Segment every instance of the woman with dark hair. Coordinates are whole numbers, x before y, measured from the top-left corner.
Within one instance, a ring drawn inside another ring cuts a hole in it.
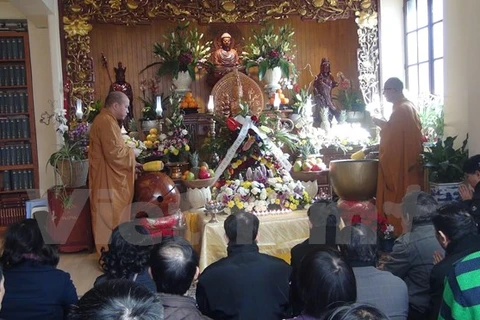
[[[135,224],[133,221],[123,223],[114,229],[111,236],[108,247],[108,251],[102,248],[99,261],[104,273],[95,280],[94,287],[108,280],[121,279],[126,279],[131,280],[145,286],[153,292],[156,292],[156,286],[150,275],[149,269],[150,255],[153,243],[151,237],[148,232],[143,226]]]
[[[298,275],[298,288],[301,293],[304,302],[304,306],[302,314],[294,319],[301,320],[309,320],[320,319],[322,315],[330,309],[345,303],[355,302],[357,297],[355,277],[352,269],[336,250],[330,249],[323,249],[308,253],[302,261],[300,267]]]
[[[338,307],[326,313],[320,320],[389,320],[388,316],[385,315],[382,311],[375,307],[371,305],[359,303],[354,303],[352,304]]]
[[[53,243],[44,238],[36,220],[32,219],[27,219],[8,227],[4,240],[4,250],[0,260],[4,268],[5,286],[5,295],[0,313],[0,318],[18,320],[43,319],[59,320],[64,319],[68,310],[78,299],[76,291],[69,274],[56,268],[59,261],[59,257],[55,247],[46,243]]]

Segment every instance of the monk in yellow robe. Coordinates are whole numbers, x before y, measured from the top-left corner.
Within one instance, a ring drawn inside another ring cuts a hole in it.
[[[92,228],[97,252],[100,253],[102,246],[106,248],[113,229],[122,223],[131,220],[131,208],[134,192],[135,168],[136,164],[134,150],[125,144],[118,122],[122,120],[127,116],[130,103],[128,98],[124,93],[117,91],[109,92],[104,107],[94,121],[89,133],[89,177],[90,203],[92,218]]]
[[[422,142],[421,123],[414,106],[403,94],[403,82],[397,78],[390,78],[385,82],[383,92],[387,101],[393,103],[392,113],[388,121],[374,118],[374,123],[380,126],[379,164],[376,203],[379,214],[385,214],[390,223],[395,227],[395,234],[402,234],[401,206],[402,200],[408,190],[421,190],[423,186],[423,170],[420,161],[420,154],[423,149]]]

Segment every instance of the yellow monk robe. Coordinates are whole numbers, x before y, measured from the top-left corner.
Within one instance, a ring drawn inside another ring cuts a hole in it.
[[[92,226],[97,252],[100,253],[101,247],[106,247],[113,229],[122,223],[131,220],[131,205],[134,193],[135,167],[135,157],[133,149],[126,146],[117,120],[108,109],[103,108],[94,121],[90,131],[89,142],[89,175],[90,203],[92,218]]]
[[[392,113],[390,118],[381,129],[380,135],[378,180],[376,200],[377,208],[380,214],[385,214],[390,223],[395,226],[395,234],[401,234],[402,230],[401,217],[401,206],[402,200],[407,191],[412,189],[415,190],[423,189],[423,169],[420,162],[420,154],[422,150],[422,142],[421,123],[417,113],[412,103],[406,99],[402,99],[393,105]]]

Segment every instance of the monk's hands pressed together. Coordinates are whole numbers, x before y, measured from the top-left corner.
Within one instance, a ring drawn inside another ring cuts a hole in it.
[[[382,119],[373,117],[372,120],[373,123],[381,128],[385,125],[387,121]]]
[[[459,189],[459,193],[463,201],[464,200],[471,200],[473,196],[473,192],[469,186],[465,184],[460,184]]]

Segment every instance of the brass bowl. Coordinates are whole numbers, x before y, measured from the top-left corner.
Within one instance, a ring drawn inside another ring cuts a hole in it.
[[[376,196],[378,168],[378,160],[374,159],[356,160],[346,159],[344,160],[334,160],[329,162],[329,173],[330,181],[336,194],[342,199],[347,200],[362,201],[371,199]]]

